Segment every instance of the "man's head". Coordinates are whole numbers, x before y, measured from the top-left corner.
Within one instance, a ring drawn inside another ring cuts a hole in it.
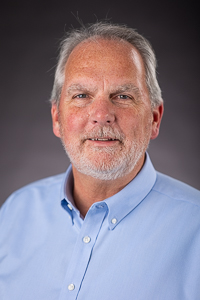
[[[65,66],[67,61],[70,54],[77,45],[84,41],[89,40],[93,40],[101,38],[109,40],[122,40],[126,41],[134,46],[139,52],[143,60],[144,65],[145,69],[145,79],[152,105],[152,107],[162,104],[162,99],[161,92],[156,76],[156,65],[157,67],[156,58],[154,52],[148,40],[131,28],[129,28],[124,25],[119,25],[107,23],[100,22],[89,26],[78,29],[74,29],[68,32],[65,39],[62,41],[61,46],[60,52],[59,59],[56,70],[54,84],[50,101],[53,103],[59,103],[61,92],[63,86],[65,75]]]
[[[53,101],[52,109],[53,127],[55,135],[60,137],[73,166],[74,170],[101,180],[111,180],[122,177],[141,168],[149,141],[157,136],[162,115],[162,98],[152,100],[147,83],[147,68],[144,63],[144,59],[138,49],[129,42],[123,39],[100,36],[94,36],[77,43],[63,64],[64,73],[60,82],[61,90],[57,91],[57,101]],[[57,78],[59,71],[60,65],[57,70]]]

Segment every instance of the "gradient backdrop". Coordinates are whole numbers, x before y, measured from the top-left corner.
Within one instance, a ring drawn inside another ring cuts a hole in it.
[[[198,9],[194,6],[195,2],[161,1],[125,1],[106,0],[96,1],[29,1],[11,1],[1,2],[0,17],[1,43],[0,50],[1,70],[0,74],[1,124],[1,194],[0,203],[2,203],[11,192],[32,181],[65,171],[69,162],[58,139],[53,134],[51,128],[50,106],[48,102],[51,91],[59,41],[69,27],[80,27],[75,17],[79,16],[84,23],[93,22],[107,17],[115,23],[125,23],[134,28],[150,40],[155,50],[158,60],[158,76],[165,102],[165,112],[159,138],[151,143],[149,152],[156,169],[200,189],[199,169],[200,165],[199,155],[200,151],[199,132],[200,127],[199,76],[199,59],[200,47],[199,38]]]

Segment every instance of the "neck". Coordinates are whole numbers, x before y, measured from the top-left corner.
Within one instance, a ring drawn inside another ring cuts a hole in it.
[[[75,204],[78,209],[84,218],[89,209],[93,203],[97,202],[102,201],[114,195],[124,188],[138,173],[142,167],[144,163],[144,156],[141,159],[132,171],[128,174],[122,177],[118,178],[114,180],[101,180],[81,173],[72,165],[73,174],[74,178],[74,186],[73,195]]]

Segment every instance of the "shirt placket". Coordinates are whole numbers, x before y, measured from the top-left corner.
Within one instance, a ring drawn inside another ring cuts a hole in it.
[[[108,207],[107,207],[106,203],[102,202],[92,206],[88,212],[79,233],[69,265],[66,274],[63,286],[61,292],[59,300],[73,300],[77,299],[84,279],[85,274],[89,265],[90,260],[92,256],[92,252],[99,233],[104,220],[107,214]]]

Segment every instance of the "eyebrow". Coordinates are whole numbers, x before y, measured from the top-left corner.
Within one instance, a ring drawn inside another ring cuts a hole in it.
[[[127,83],[127,84],[118,85],[114,87],[111,86],[110,90],[110,94],[115,94],[132,91],[138,95],[139,97],[141,94],[139,88],[135,86],[135,85],[131,83]],[[72,84],[66,89],[66,93],[69,95],[75,91],[88,92],[96,92],[97,90],[97,88],[91,85],[87,86],[82,84]]]
[[[129,84],[120,85],[115,87],[114,89],[114,93],[120,93],[124,92],[133,91],[139,95],[140,95],[140,91],[138,87],[137,88],[134,84],[130,83],[127,83]]]
[[[94,93],[97,89],[98,88],[91,87],[85,86],[87,85],[79,84],[74,84],[70,85],[66,90],[66,93],[69,94],[70,94],[75,91],[81,91],[88,92],[92,90]]]

